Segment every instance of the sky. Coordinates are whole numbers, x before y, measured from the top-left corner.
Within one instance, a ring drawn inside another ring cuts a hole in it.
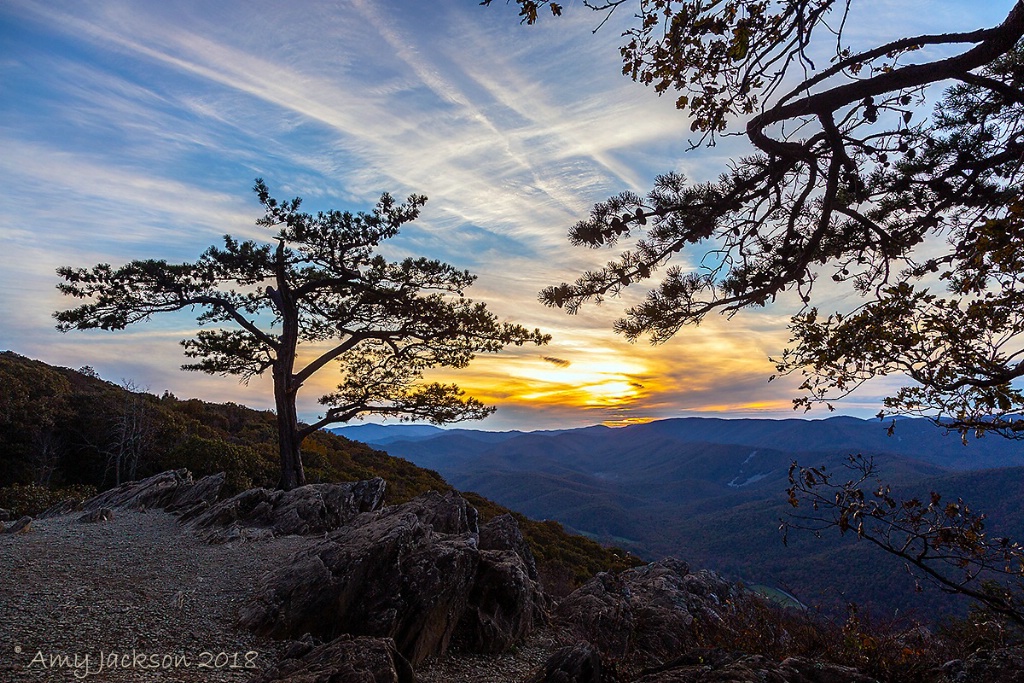
[[[689,123],[671,101],[621,76],[618,49],[625,11],[594,33],[601,17],[569,1],[563,17],[520,26],[515,8],[498,0],[485,9],[475,0],[343,0],[284,3],[273,0],[89,0],[3,0],[0,7],[0,281],[0,348],[72,369],[89,365],[105,378],[162,393],[271,408],[270,382],[183,372],[180,341],[196,331],[194,315],[169,313],[123,331],[57,332],[51,314],[76,304],[56,291],[56,268],[153,258],[189,262],[225,234],[262,240],[267,234],[253,223],[262,214],[251,187],[262,176],[277,198],[303,197],[305,210],[370,210],[382,192],[430,198],[419,219],[384,247],[387,257],[436,257],[480,275],[469,294],[502,318],[552,334],[549,346],[516,348],[477,358],[469,368],[430,375],[498,407],[496,415],[469,426],[485,429],[539,429],[629,422],[688,415],[793,417],[796,378],[766,382],[788,338],[786,324],[797,302],[784,298],[767,309],[708,319],[662,345],[631,344],[612,332],[611,323],[646,292],[642,286],[572,317],[538,303],[537,291],[601,264],[615,255],[569,246],[565,233],[595,203],[626,189],[644,194],[657,174],[674,169],[697,181],[717,178],[729,157],[749,150],[740,139],[727,139],[713,149],[689,150]],[[856,3],[846,33],[854,45],[918,31],[968,30],[998,23],[1013,4],[1010,0],[910,2],[866,0]],[[872,416],[897,379],[874,384],[836,406],[839,413]],[[314,420],[320,410],[315,400],[338,381],[324,369],[299,396],[300,419]],[[674,264],[693,264],[700,253],[679,255]],[[824,302],[849,307],[848,294]],[[807,417],[828,417],[823,407]]]

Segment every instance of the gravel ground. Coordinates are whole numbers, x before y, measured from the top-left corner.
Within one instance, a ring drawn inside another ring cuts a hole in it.
[[[78,523],[79,513],[35,521],[25,534],[0,534],[0,683],[99,681],[116,683],[161,681],[219,683],[245,683],[256,671],[277,662],[286,644],[234,629],[238,608],[254,594],[261,573],[284,563],[307,539],[287,537],[213,546],[183,529],[172,515],[159,511],[140,512],[116,510],[112,522]],[[558,645],[556,635],[544,629],[505,655],[491,656],[451,653],[417,671],[420,683],[511,683],[525,680]]]
[[[25,534],[0,534],[0,681],[166,681],[241,682],[277,659],[283,645],[233,629],[238,607],[254,592],[262,572],[285,561],[304,539],[292,537],[214,546],[183,530],[174,517],[162,511],[138,512],[116,510],[112,522],[77,523],[80,513],[36,521]]]
[[[496,655],[469,654],[451,651],[445,657],[429,662],[417,672],[418,683],[517,683],[527,680],[532,673],[542,665],[553,651],[565,643],[559,643],[557,635],[548,628],[535,633],[524,642],[507,653]]]

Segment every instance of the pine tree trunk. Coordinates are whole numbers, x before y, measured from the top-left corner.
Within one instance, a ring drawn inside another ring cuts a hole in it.
[[[279,447],[281,459],[281,476],[278,489],[289,490],[306,484],[302,463],[296,406],[296,395],[298,388],[293,375],[299,336],[299,318],[298,309],[290,289],[285,259],[284,241],[280,241],[276,252],[277,290],[267,286],[267,292],[281,316],[282,331],[273,370],[274,389],[279,433]]]
[[[278,488],[284,490],[291,490],[306,483],[301,457],[300,443],[294,393],[289,391],[288,382],[291,372],[284,372],[281,378],[275,366],[274,375],[275,398],[279,436],[279,447],[281,463],[281,473]]]

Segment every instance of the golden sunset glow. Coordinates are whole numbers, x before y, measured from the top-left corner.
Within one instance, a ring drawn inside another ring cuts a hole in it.
[[[734,403],[706,405],[690,408],[689,410],[696,413],[745,413],[768,412],[774,413],[792,408],[792,400],[780,400],[768,401],[740,402]]]
[[[561,367],[553,367],[545,358],[543,366],[535,363],[510,369],[510,377],[519,380],[532,389],[512,393],[509,397],[513,400],[571,405],[583,408],[616,406],[637,400],[646,394],[645,387],[639,378],[650,376],[650,370],[638,361],[609,357],[602,360],[590,360],[581,362],[565,361]]]
[[[658,419],[653,417],[625,417],[627,418],[604,420],[601,424],[608,427],[624,427],[633,425],[646,424],[654,421]]]
[[[507,378],[504,384],[506,400],[519,403],[540,404],[588,409],[628,406],[649,394],[646,384],[653,374],[652,368],[636,358],[625,358],[610,349],[594,349],[576,353],[585,359],[576,361],[551,357],[530,358],[506,364]]]
[[[499,411],[474,428],[527,430],[596,424],[622,425],[685,414],[742,411],[788,418],[798,382],[788,378],[767,385],[773,366],[767,359],[786,347],[788,315],[803,304],[781,297],[768,309],[743,311],[729,320],[713,315],[660,346],[627,342],[612,331],[614,320],[647,294],[641,283],[571,316],[538,302],[539,289],[576,277],[614,254],[570,247],[565,232],[597,203],[624,190],[646,194],[655,175],[674,169],[697,181],[716,179],[739,140],[725,140],[714,150],[691,150],[675,103],[622,77],[619,55],[602,42],[618,35],[612,26],[595,38],[589,13],[565,13],[556,32],[515,30],[475,3],[314,2],[321,12],[270,2],[255,17],[247,3],[218,2],[218,22],[201,12],[179,11],[180,3],[50,2],[11,0],[0,4],[7,42],[5,127],[0,132],[0,175],[10,198],[0,261],[0,284],[7,293],[3,344],[17,353],[72,368],[90,365],[104,378],[131,380],[151,391],[273,409],[267,376],[240,384],[236,378],[182,372],[181,340],[195,334],[194,314],[167,315],[117,333],[58,334],[51,315],[70,303],[55,290],[55,268],[155,258],[177,263],[192,260],[227,233],[242,239],[268,239],[254,221],[262,212],[250,189],[259,174],[280,197],[303,196],[305,210],[367,210],[385,190],[399,198],[415,192],[430,197],[418,219],[380,247],[387,258],[435,258],[480,276],[467,294],[502,319],[553,335],[547,348],[512,348],[477,358],[466,368],[430,371],[427,379],[456,385]],[[324,410],[316,401],[340,381],[332,365],[309,379],[297,398],[300,418],[313,422]],[[674,256],[671,266],[696,267],[704,254],[687,252]],[[322,349],[304,348],[302,362],[315,358]],[[308,38],[323,33],[333,40],[320,43]]]

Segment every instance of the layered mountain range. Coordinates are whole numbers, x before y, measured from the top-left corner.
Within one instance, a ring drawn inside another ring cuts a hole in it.
[[[945,432],[924,420],[897,420],[890,436],[889,423],[837,416],[824,420],[757,420],[693,418],[672,419],[621,428],[594,427],[542,432],[494,432],[407,425],[359,425],[334,431],[436,471],[459,490],[474,491],[535,518],[554,519],[592,538],[621,546],[649,559],[673,555],[747,582],[783,588],[806,604],[832,607],[853,602],[889,614],[910,610],[934,615],[961,610],[963,605],[920,584],[898,561],[850,538],[791,535],[785,547],[778,529],[789,510],[785,493],[790,465],[823,466],[840,474],[849,454],[873,456],[882,478],[904,497],[925,496],[934,491],[964,499],[989,515],[989,531],[1024,538],[1024,444],[992,437],[962,441],[958,434]]]

